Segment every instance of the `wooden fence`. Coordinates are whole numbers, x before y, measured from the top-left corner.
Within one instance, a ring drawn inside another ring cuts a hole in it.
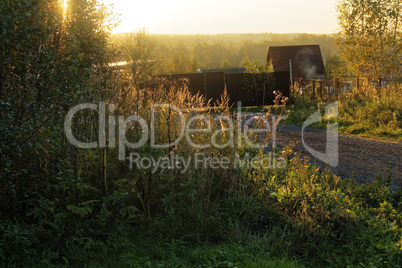
[[[228,74],[224,72],[206,72],[202,73],[188,73],[178,74],[154,75],[157,77],[163,77],[172,80],[183,78],[187,78],[189,81],[189,91],[194,94],[199,93],[204,95],[208,100],[211,99],[213,104],[219,99],[225,88],[230,98],[230,105],[234,105],[235,108],[237,104],[240,101],[242,106],[256,106],[255,97],[250,99],[250,93],[245,90],[243,86],[243,81],[246,75],[251,75],[242,73]],[[274,73],[276,84],[274,88],[267,88],[265,98],[264,105],[269,105],[273,104],[274,97],[273,90],[281,91],[284,96],[289,96],[289,82],[284,82],[284,74],[280,73]],[[262,103],[262,96],[263,92],[259,91],[257,96],[260,106]]]
[[[293,81],[293,86],[290,87],[291,95],[295,98],[302,95],[307,95],[310,100],[322,100],[330,98],[335,98],[344,94],[353,92],[355,90],[359,91],[368,88],[378,88],[385,87],[394,83],[398,83],[398,81],[389,79],[384,79],[380,77],[376,79],[370,78],[363,78],[355,76],[345,76],[341,78],[325,79],[311,79],[307,80],[301,79]]]

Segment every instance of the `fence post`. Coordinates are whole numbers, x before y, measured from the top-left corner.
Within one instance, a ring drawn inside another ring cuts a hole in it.
[[[312,101],[316,100],[315,99],[315,80],[313,80],[312,83]]]
[[[332,79],[330,78],[328,78],[327,83],[327,90],[326,94],[327,98],[331,98],[331,93],[332,93],[330,88],[333,86]]]
[[[204,72],[204,95],[206,100],[208,99],[207,92],[208,94],[207,89],[207,74],[208,73]]]
[[[339,93],[339,91],[338,93],[339,89],[339,78],[335,78],[335,82],[333,83],[335,83],[334,88],[335,86],[335,94],[337,98]]]
[[[322,101],[323,97],[323,82],[321,79],[320,84],[320,98]]]

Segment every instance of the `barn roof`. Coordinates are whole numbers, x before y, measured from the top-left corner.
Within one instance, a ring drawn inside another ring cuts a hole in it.
[[[325,70],[320,48],[319,45],[297,45],[293,46],[274,46],[268,47],[267,62],[269,65],[271,62],[274,72],[289,72],[289,60],[293,61],[292,62],[292,76],[295,78],[302,78],[306,79],[321,78],[325,75]]]

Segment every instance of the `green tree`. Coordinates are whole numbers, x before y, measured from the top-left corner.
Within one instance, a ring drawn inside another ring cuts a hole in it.
[[[144,27],[135,33],[130,33],[126,40],[124,45],[123,50],[129,60],[128,66],[132,80],[133,86],[136,92],[136,113],[139,114],[140,100],[140,88],[142,83],[152,74],[156,67],[156,41],[153,36],[148,33]]]
[[[263,105],[267,104],[265,102],[267,95],[271,97],[273,96],[275,81],[272,68],[268,65],[264,63],[263,64],[259,61],[255,59],[251,62],[245,66],[246,70],[245,76],[242,82],[243,83],[243,87],[249,94],[250,99],[254,99],[256,106],[260,104],[258,101],[261,97],[262,102],[260,103]]]
[[[110,8],[102,4],[100,4],[98,0],[70,0],[68,2],[66,18],[65,19],[66,29],[68,33],[66,37],[69,43],[70,49],[74,49],[72,52],[78,53],[82,58],[82,63],[85,68],[89,67],[93,64],[97,64],[100,60],[100,56],[107,53],[110,31],[116,24],[116,20]]]
[[[73,171],[74,187],[70,185],[59,201],[68,200],[77,202],[77,188],[79,180],[78,155],[76,148],[69,148],[66,143],[63,123],[66,111],[77,102],[92,100],[98,95],[99,63],[106,50],[107,34],[104,30],[106,26],[107,13],[96,13],[97,1],[79,1],[79,6],[85,11],[73,13],[75,1],[69,1],[70,11],[63,15],[62,1],[56,0],[46,1],[32,0],[21,1],[0,1],[0,20],[3,28],[0,34],[0,134],[1,138],[0,149],[1,160],[0,167],[0,212],[3,218],[23,221],[27,216],[27,211],[31,208],[26,204],[40,197],[51,198],[61,194],[55,190],[57,183],[53,180],[63,166],[69,165]],[[61,177],[67,177],[70,172],[64,172]],[[86,161],[85,165],[89,166],[94,162]],[[78,15],[82,23],[76,23]],[[103,49],[98,49],[101,43]]]
[[[245,56],[244,57],[241,62],[241,66],[244,67],[246,67],[250,65],[250,60],[248,56],[247,55]]]
[[[394,77],[401,74],[401,61],[402,57],[401,52],[402,47],[401,32],[402,27],[401,16],[401,0],[379,0],[375,1],[367,0],[341,0],[337,7],[340,29],[336,41],[344,59],[350,62],[352,70],[359,76],[381,76]]]
[[[147,32],[144,27],[135,33],[130,33],[124,45],[123,50],[127,56],[129,60],[129,66],[132,77],[136,86],[137,86],[141,79],[151,74],[155,68],[156,64],[156,41],[152,35]]]
[[[343,60],[341,56],[337,53],[336,52],[332,52],[327,58],[325,62],[325,64],[326,76],[331,79],[335,78],[339,78],[341,77],[349,74],[349,67],[347,62]]]
[[[223,61],[222,62],[222,68],[230,68],[231,66],[230,62],[226,59]]]

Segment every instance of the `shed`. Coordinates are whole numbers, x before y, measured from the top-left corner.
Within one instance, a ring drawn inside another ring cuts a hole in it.
[[[267,64],[271,64],[275,73],[290,72],[290,59],[292,66],[292,77],[295,79],[303,78],[304,79],[317,79],[324,78],[325,74],[325,70],[321,52],[319,45],[305,45],[283,46],[272,46],[268,47],[267,60]]]

